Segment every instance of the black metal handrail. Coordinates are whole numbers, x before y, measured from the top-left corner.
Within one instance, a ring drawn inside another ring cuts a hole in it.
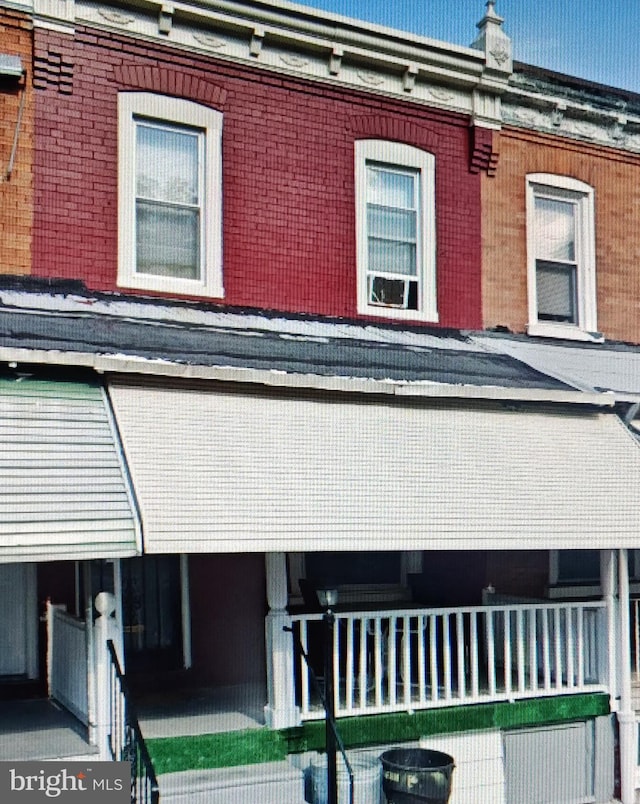
[[[310,663],[309,657],[303,646],[299,636],[292,627],[284,626],[282,630],[292,634],[295,649],[304,659],[310,674],[312,684],[319,698],[324,710],[326,720],[329,724],[339,751],[344,761],[348,776],[349,782],[349,804],[353,804],[354,800],[354,776],[352,767],[348,759],[343,741],[337,727],[337,724],[328,707],[325,695],[314,670]]]
[[[135,713],[125,676],[121,669],[113,641],[108,639],[107,648],[110,659],[109,686],[109,749],[113,761],[129,761],[131,766],[131,804],[158,804],[160,797],[158,784],[152,762]]]

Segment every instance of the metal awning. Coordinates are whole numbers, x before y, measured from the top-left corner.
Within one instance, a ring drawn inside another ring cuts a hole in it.
[[[566,342],[552,343],[522,336],[501,336],[484,334],[472,336],[472,341],[493,352],[511,357],[545,375],[587,392],[595,390],[613,392],[619,401],[640,401],[640,348],[623,344],[598,344],[582,343],[570,344]]]
[[[113,428],[105,394],[98,384],[41,380],[28,377],[0,378],[0,562],[123,557],[140,553],[140,535],[116,433]]]
[[[521,409],[492,402],[386,400],[355,395],[251,390],[208,384],[167,387],[120,378],[108,386],[141,511],[147,552],[223,552],[370,549],[508,549],[618,547],[637,545],[640,522],[640,500],[632,491],[640,482],[640,447],[615,415],[562,406]]]

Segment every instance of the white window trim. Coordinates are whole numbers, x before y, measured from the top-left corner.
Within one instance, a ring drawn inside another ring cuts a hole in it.
[[[191,101],[148,93],[124,92],[118,96],[118,213],[119,230],[118,251],[118,286],[176,294],[222,298],[224,294],[222,271],[222,178],[221,166],[222,113]],[[135,269],[135,199],[136,187],[135,120],[138,116],[164,123],[195,127],[204,131],[204,163],[203,210],[202,277],[197,280],[138,273]]]
[[[435,156],[410,145],[382,140],[360,140],[355,143],[356,242],[357,252],[358,313],[380,317],[438,323],[436,287]],[[367,189],[366,161],[374,161],[400,168],[413,168],[419,170],[420,217],[418,263],[419,304],[417,311],[368,304],[367,287],[368,252],[366,207]]]
[[[534,336],[601,342],[603,338],[597,329],[596,272],[594,211],[594,188],[584,182],[565,176],[543,173],[533,173],[526,176],[527,277],[528,281],[528,334]],[[557,190],[558,198],[570,196],[579,203],[576,243],[579,252],[577,257],[578,311],[578,324],[539,321],[537,313],[535,234],[535,199],[537,192],[547,190],[552,198]]]

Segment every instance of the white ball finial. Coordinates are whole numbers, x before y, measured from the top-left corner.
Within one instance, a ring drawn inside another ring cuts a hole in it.
[[[94,603],[96,609],[100,615],[109,617],[116,611],[116,598],[112,593],[106,592],[100,592],[96,597]]]

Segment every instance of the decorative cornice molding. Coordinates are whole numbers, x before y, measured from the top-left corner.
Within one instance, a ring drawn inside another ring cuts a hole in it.
[[[107,0],[34,0],[34,21],[43,27],[60,24],[94,27],[153,41],[239,63],[251,64],[259,68],[389,96],[468,115],[473,113],[473,93],[478,89],[496,101],[487,106],[487,112],[473,119],[476,124],[500,127],[499,96],[507,87],[510,65],[504,61],[501,45],[505,40],[499,29],[497,19],[489,13],[493,56],[475,47],[464,48],[299,6],[260,0],[222,0],[207,4],[193,0],[175,3],[168,0],[130,0],[125,8]]]
[[[99,15],[109,22],[119,26],[127,26],[134,22],[135,18],[134,16],[125,13],[121,11],[109,8],[98,8],[97,11]]]
[[[558,85],[546,87],[539,79],[534,87],[512,85],[502,97],[502,123],[539,132],[551,134],[603,146],[613,147],[635,153],[640,153],[640,117],[615,108],[614,100],[603,97],[600,106],[595,98],[583,101],[558,96]]]

